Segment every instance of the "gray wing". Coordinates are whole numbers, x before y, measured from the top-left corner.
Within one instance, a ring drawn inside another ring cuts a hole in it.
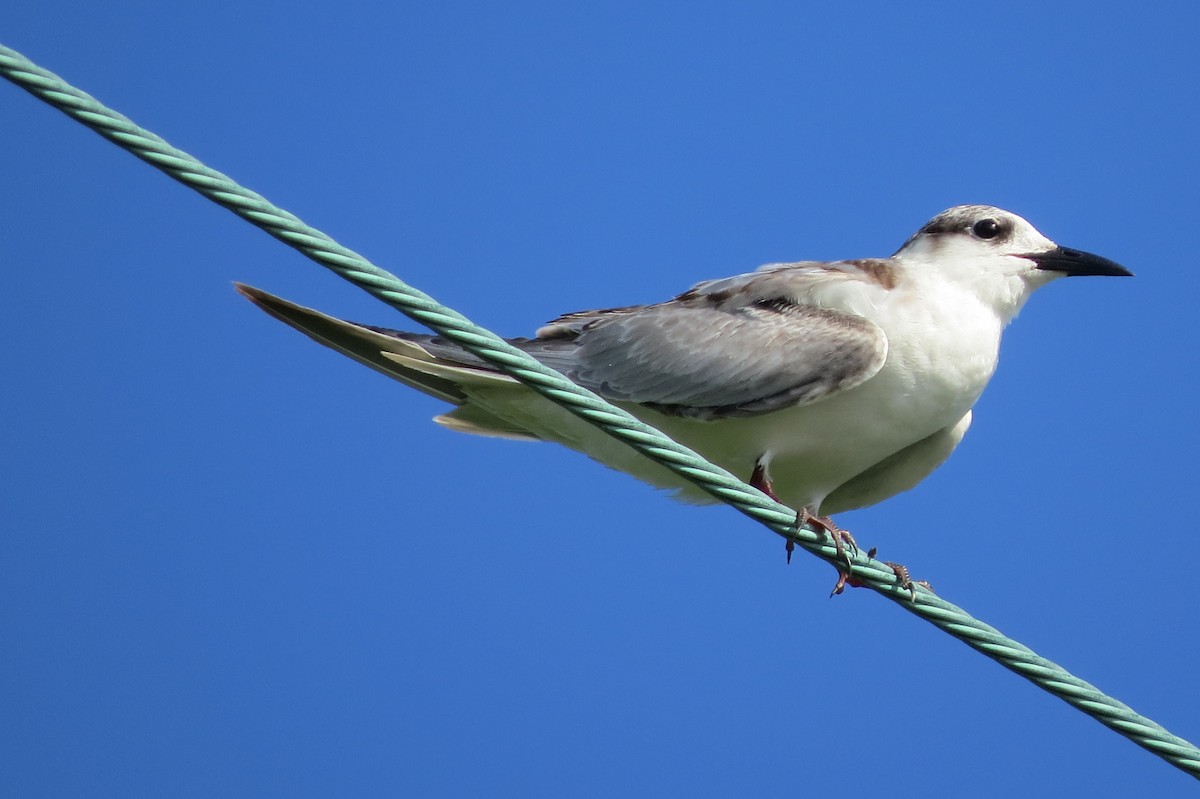
[[[818,307],[820,289],[832,283],[857,279],[848,263],[771,265],[756,272],[703,283],[667,303],[567,314],[540,330],[535,339],[511,339],[511,343],[607,399],[642,404],[673,415],[703,419],[751,416],[816,401],[865,382],[877,373],[888,355],[887,337],[879,327],[859,315]],[[467,397],[452,379],[433,369],[438,364],[461,365],[481,375],[495,369],[451,342],[436,337],[344,322],[290,304],[247,286],[238,289],[269,312],[321,342],[428,393],[461,405]],[[424,364],[423,368],[397,369],[400,361]]]
[[[757,415],[790,406],[811,403],[865,382],[880,370],[889,349],[882,329],[863,317],[802,304],[782,296],[764,296],[741,285],[733,292],[716,280],[668,302],[658,305],[567,315],[539,332],[539,338],[519,344],[535,357],[606,398],[643,404],[671,414],[699,418],[714,418]]]

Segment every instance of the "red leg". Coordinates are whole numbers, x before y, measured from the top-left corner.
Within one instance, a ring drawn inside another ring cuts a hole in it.
[[[763,461],[761,459],[756,462],[750,479],[749,484],[777,502],[781,502],[774,491],[773,485]],[[789,565],[795,548],[794,540],[788,539],[785,546],[786,556],[786,561]]]
[[[839,578],[831,596],[842,592],[847,584],[854,585],[850,575],[851,562],[846,547],[856,554],[859,550],[856,541],[849,531],[839,528],[830,517],[813,515],[807,508],[802,508],[797,513],[795,524],[797,528],[809,524],[829,534],[835,546],[837,560],[845,564],[845,569],[839,567]],[[764,462],[760,458],[753,468],[749,484],[776,501],[780,501],[774,490],[773,484]],[[789,564],[796,545],[792,539],[788,539],[785,546],[786,560]]]
[[[781,501],[774,492],[773,484],[768,474],[766,467],[762,461],[758,460],[755,465],[750,479],[749,484],[777,502]]]

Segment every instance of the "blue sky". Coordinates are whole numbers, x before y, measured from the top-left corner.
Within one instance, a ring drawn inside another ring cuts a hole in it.
[[[688,507],[561,448],[458,436],[428,422],[443,406],[315,345],[251,308],[230,287],[238,279],[348,318],[412,327],[386,307],[6,83],[0,86],[4,291],[0,293],[0,569],[0,792],[7,796],[811,795],[884,789],[931,796],[1186,795],[1195,781],[866,590],[828,600],[834,570],[805,555],[786,568],[779,539],[729,509]],[[786,4],[540,4],[338,5],[43,2],[0,9],[0,40],[486,326],[519,336],[562,311],[662,300],[697,282],[773,261],[887,255],[932,214],[963,201],[997,204],[1024,215],[1054,240],[1123,262],[1137,279],[1061,281],[1038,293],[1008,332],[999,370],[958,453],[917,490],[838,520],[962,606],[1185,737],[1200,741],[1195,595],[1176,559],[1193,548],[1196,295],[1198,12],[1181,4],[844,4],[817,11]]]

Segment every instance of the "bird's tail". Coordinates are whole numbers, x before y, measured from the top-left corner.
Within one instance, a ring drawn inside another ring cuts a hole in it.
[[[251,286],[235,283],[236,290],[264,311],[316,341],[417,390],[457,406],[454,410],[435,418],[439,423],[461,432],[520,439],[542,439],[541,435],[514,420],[499,416],[489,410],[491,403],[471,401],[494,393],[528,392],[519,383],[452,345],[440,342],[432,336],[407,333],[348,322],[293,303]]]
[[[599,429],[451,343],[433,336],[402,332],[340,320],[242,284],[235,284],[238,291],[264,311],[326,346],[411,387],[457,406],[434,420],[459,432],[513,439],[551,441],[565,445],[619,471],[625,472],[660,488],[670,489],[683,501],[708,503],[714,500],[665,468]],[[570,341],[511,339],[510,343],[525,349],[544,363],[558,369],[570,363]]]

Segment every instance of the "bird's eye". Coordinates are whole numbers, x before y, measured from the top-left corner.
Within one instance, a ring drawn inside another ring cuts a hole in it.
[[[977,238],[984,240],[988,240],[996,238],[1002,231],[1002,226],[996,219],[990,218],[985,218],[975,223],[971,229],[972,234]]]

